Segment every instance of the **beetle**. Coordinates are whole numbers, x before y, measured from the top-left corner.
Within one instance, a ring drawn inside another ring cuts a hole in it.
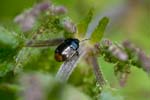
[[[58,46],[55,50],[55,60],[59,62],[62,62],[68,60],[73,56],[76,54],[78,55],[79,41],[78,39],[74,38],[69,38],[67,39],[66,39],[59,45]]]

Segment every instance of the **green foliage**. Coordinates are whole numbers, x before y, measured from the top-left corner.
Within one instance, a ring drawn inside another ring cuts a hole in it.
[[[62,16],[51,16],[53,15],[43,13],[43,14],[40,19],[39,22],[40,25],[37,30],[40,31],[42,28],[42,30],[41,34],[46,33],[50,33],[57,34],[61,32],[63,28],[62,28],[61,24],[60,26]]]
[[[124,100],[124,97],[120,95],[118,90],[106,87],[102,92],[100,95],[100,98],[97,100]]]
[[[5,76],[8,72],[13,70],[14,66],[14,63],[6,62],[4,62],[0,64],[0,77]]]
[[[1,88],[3,89],[0,89],[0,96],[2,100],[10,100],[11,97],[11,100],[16,100],[16,98],[15,93],[14,93],[11,91],[5,88]]]
[[[94,9],[92,8],[91,8],[88,13],[86,17],[82,20],[81,21],[77,26],[78,30],[78,34],[82,37],[84,37],[86,33],[88,26],[93,16]]]
[[[18,42],[15,35],[17,33],[11,32],[10,32],[6,29],[1,26],[0,27],[0,40],[1,48],[5,46],[10,46],[11,48],[15,48],[17,46]]]
[[[52,40],[58,38],[66,38],[78,36],[74,38],[83,38],[85,35],[89,24],[93,16],[93,7],[85,17],[77,26],[78,33],[76,32],[67,32],[74,28],[70,27],[65,29],[63,22],[65,18],[70,18],[67,16],[72,16],[73,19],[79,20],[84,17],[84,13],[88,10],[89,6],[88,4],[92,5],[94,2],[96,5],[100,4],[101,9],[107,1],[100,2],[99,0],[95,1],[88,0],[84,0],[80,2],[77,0],[69,1],[65,0],[59,1],[54,1],[59,3],[61,2],[68,5],[68,7],[65,5],[70,11],[68,10],[70,15],[57,15],[53,14],[48,11],[42,12],[41,15],[34,19],[36,21],[34,25],[29,32],[24,33],[22,32],[15,32],[16,28],[12,20],[16,14],[20,13],[22,9],[30,5],[34,0],[30,2],[22,3],[22,5],[18,6],[18,0],[13,1],[5,0],[5,5],[3,0],[0,5],[1,11],[2,16],[0,16],[0,24],[3,24],[10,29],[15,28],[11,31],[4,27],[0,26],[0,98],[3,100],[22,100],[30,98],[38,97],[44,95],[45,98],[40,100],[74,100],[72,99],[87,100],[124,100],[123,95],[127,95],[125,99],[132,100],[149,100],[149,95],[147,95],[150,89],[149,86],[149,79],[143,71],[139,69],[132,70],[138,67],[143,68],[140,66],[140,61],[138,55],[134,52],[129,51],[129,58],[133,58],[127,62],[125,61],[119,62],[118,55],[115,50],[108,47],[100,49],[104,50],[94,51],[94,53],[100,52],[98,53],[105,58],[99,59],[99,63],[102,67],[102,72],[104,69],[104,75],[108,80],[108,84],[114,88],[118,88],[118,82],[115,75],[113,75],[113,69],[120,74],[121,73],[125,72],[129,73],[128,68],[131,68],[132,72],[128,78],[128,82],[126,87],[118,90],[110,88],[104,87],[104,89],[100,89],[96,82],[95,77],[89,63],[89,56],[85,55],[80,62],[78,67],[74,71],[69,80],[68,83],[60,83],[55,80],[55,75],[59,67],[63,63],[55,62],[54,55],[55,47],[48,46],[44,47],[40,47],[39,41],[43,41],[48,44],[49,40]],[[149,29],[147,28],[145,31],[145,25],[149,26],[149,23],[145,24],[137,21],[136,25],[140,23],[140,27],[138,27],[138,31],[135,31],[137,27],[132,27],[122,30],[120,25],[118,33],[118,30],[107,35],[111,40],[113,37],[113,41],[122,41],[121,39],[125,37],[124,39],[128,38],[132,38],[140,44],[142,49],[147,47],[147,52],[149,52],[149,33],[144,37],[144,32],[148,33]],[[105,17],[100,20],[98,25],[94,32],[91,35],[90,42],[92,47],[93,45],[92,51],[94,48],[96,43],[101,41],[102,38],[107,25],[109,21],[108,18]],[[30,41],[37,41],[35,47],[25,47],[24,43],[30,43]],[[131,21],[126,21],[127,27],[131,26],[135,24]],[[147,17],[143,14],[142,16],[145,22],[147,22]],[[147,64],[149,57],[148,59],[146,53],[146,60],[143,64]],[[126,66],[128,63],[136,66],[137,67],[130,66]],[[53,10],[57,10],[53,8],[54,7],[58,7],[52,4],[52,5]],[[146,71],[149,70],[150,67],[145,67]],[[126,89],[125,93],[120,92],[124,89]],[[31,17],[30,14],[32,13],[27,13],[29,14],[26,18]],[[109,5],[115,1],[109,1]],[[37,10],[35,10],[34,14],[38,14]],[[125,77],[123,73],[123,77],[117,77],[121,79]],[[128,32],[125,32],[125,36],[123,33],[126,29]],[[133,18],[137,18],[134,15],[132,12]],[[120,21],[116,20],[115,25]],[[129,4],[133,0],[128,0]],[[7,6],[11,4],[13,8]],[[32,19],[26,21],[30,21],[32,25]],[[124,20],[120,23],[124,25]],[[102,61],[105,59],[106,60],[104,64]],[[126,34],[130,31],[132,34]],[[132,28],[135,30],[131,32]],[[86,48],[85,51],[87,50],[90,48]],[[33,6],[36,8],[36,4]],[[130,7],[131,9],[136,7]],[[144,9],[140,10],[144,12]],[[123,17],[117,15],[114,16]],[[110,17],[111,21],[113,19]],[[115,23],[110,23],[113,25]],[[137,33],[142,33],[140,35]],[[69,21],[72,23],[72,20]],[[117,55],[115,58],[114,55]],[[78,15],[74,13],[78,13]],[[140,29],[143,31],[139,31]],[[100,43],[100,47],[102,44]],[[108,53],[111,52],[112,54]],[[132,88],[139,88],[135,89]],[[72,24],[75,25],[75,23]],[[109,65],[106,62],[107,61]]]
[[[1,47],[0,50],[0,62],[11,61],[12,61],[14,55],[15,56],[17,52],[17,50],[10,47],[10,46],[8,47]]]
[[[106,17],[104,17],[99,21],[98,25],[92,34],[91,37],[90,41],[93,43],[95,43],[99,42],[102,38],[106,27],[109,21],[110,20]]]
[[[4,76],[5,74],[13,69],[14,65],[14,56],[16,56],[19,51],[20,50],[22,45],[21,45],[23,41],[24,40],[21,40],[15,32],[10,32],[6,29],[0,26],[0,76]]]

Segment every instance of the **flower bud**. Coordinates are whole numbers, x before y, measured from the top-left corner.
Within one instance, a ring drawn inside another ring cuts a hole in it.
[[[113,45],[108,48],[108,49],[111,53],[113,55],[117,58],[122,61],[124,61],[128,60],[128,56],[125,52],[115,45]]]
[[[112,45],[112,42],[109,40],[108,39],[104,39],[102,42],[102,44],[104,47],[108,47]]]
[[[150,57],[147,57],[144,52],[142,52],[142,51],[138,53],[138,57],[141,64],[141,65],[146,72],[150,72]]]
[[[54,7],[52,12],[57,15],[64,14],[68,11],[67,10],[64,6],[58,6]]]
[[[65,20],[63,24],[64,24],[64,29],[69,33],[76,33],[77,29],[74,23],[69,20]]]

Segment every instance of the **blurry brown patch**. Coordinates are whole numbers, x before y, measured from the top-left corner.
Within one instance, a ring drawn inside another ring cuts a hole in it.
[[[58,53],[56,53],[55,56],[56,61],[60,61],[58,62],[64,61],[63,58],[63,56]]]

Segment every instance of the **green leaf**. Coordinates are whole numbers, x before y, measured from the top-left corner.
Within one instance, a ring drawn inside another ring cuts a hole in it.
[[[0,77],[1,77],[5,76],[8,72],[12,71],[13,67],[14,67],[13,63],[10,63],[4,62],[0,64]]]
[[[6,29],[0,26],[0,45],[1,43],[0,47],[3,47],[7,45],[7,46],[11,46],[13,49],[18,43],[18,42],[14,34],[17,34],[13,32],[10,32]]]
[[[12,32],[10,32],[6,29],[0,26],[0,62],[8,61],[12,61],[14,56],[16,55],[19,50],[20,50],[19,45],[22,41],[21,39],[19,40],[18,36],[17,38],[18,35],[16,33]]]
[[[94,43],[99,42],[102,38],[106,27],[109,21],[110,20],[106,17],[103,17],[99,22],[98,26],[96,28],[92,34],[91,37],[91,39],[90,39],[92,43]]]
[[[9,72],[13,70],[14,66],[14,62],[15,62],[14,58],[17,54],[18,52],[21,48],[21,44],[23,40],[24,39],[19,38],[18,34],[17,34],[13,32],[11,32],[4,28],[0,26],[0,77],[3,76],[4,76]]]
[[[98,99],[99,100],[124,100],[124,97],[121,95],[119,90],[110,88],[109,87],[105,87],[101,93]]]
[[[82,37],[85,36],[88,26],[93,16],[94,9],[92,8],[91,8],[88,13],[86,17],[77,25],[78,31],[78,35]]]

